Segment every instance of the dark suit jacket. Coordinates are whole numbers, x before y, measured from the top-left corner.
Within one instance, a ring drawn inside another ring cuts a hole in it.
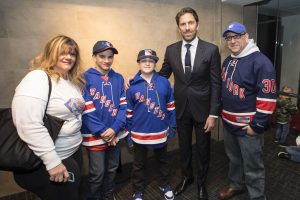
[[[191,79],[188,81],[186,80],[181,59],[181,52],[182,40],[167,47],[163,64],[159,74],[168,78],[173,72],[175,81],[174,86],[174,91],[176,112],[177,120],[182,117],[187,101],[188,100],[190,109],[195,120],[199,122],[205,122],[209,114],[218,116],[220,114],[221,106],[220,96],[221,92],[221,67],[219,50],[217,46],[199,39],[195,57]]]

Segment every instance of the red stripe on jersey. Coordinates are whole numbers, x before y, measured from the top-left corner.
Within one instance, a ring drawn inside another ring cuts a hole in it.
[[[102,151],[108,148],[108,146],[106,145],[98,145],[96,146],[92,146],[86,147],[88,150],[93,151]]]
[[[161,139],[167,137],[167,133],[166,131],[162,133],[157,135],[138,135],[132,132],[131,133],[131,137],[136,139],[143,140],[154,140]]]
[[[83,142],[89,142],[99,140],[100,138],[96,136],[90,136],[88,137],[83,137]]]
[[[120,104],[122,104],[126,103],[126,99],[120,99]]]
[[[226,113],[222,111],[222,118],[226,119],[232,122],[240,123],[244,123],[247,124],[253,120],[253,115],[235,115],[227,113]]]
[[[174,102],[169,103],[167,105],[167,109],[174,108],[175,106]]]
[[[129,111],[127,110],[126,114],[129,115],[133,115],[133,111]]]
[[[260,99],[258,100],[257,98],[256,103],[256,108],[262,110],[272,112],[275,110],[276,106],[276,101],[265,101]]]
[[[89,110],[95,108],[93,103],[89,103],[91,104],[86,104],[84,108],[84,111]]]

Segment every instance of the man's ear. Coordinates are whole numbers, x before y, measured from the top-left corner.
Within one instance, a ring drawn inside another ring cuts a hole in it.
[[[249,40],[249,34],[247,33],[246,32],[245,36],[247,43]]]

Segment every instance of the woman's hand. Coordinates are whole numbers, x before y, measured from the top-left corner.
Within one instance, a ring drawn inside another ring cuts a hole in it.
[[[69,178],[69,174],[65,166],[62,163],[53,168],[49,170],[48,171],[48,172],[50,176],[50,181],[57,182],[67,182]]]

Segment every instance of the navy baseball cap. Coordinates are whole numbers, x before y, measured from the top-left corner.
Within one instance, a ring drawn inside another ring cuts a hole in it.
[[[232,32],[238,34],[246,33],[246,29],[244,25],[240,23],[236,22],[232,22],[225,30],[222,35],[223,37],[227,37],[226,36],[228,32]]]
[[[113,46],[110,42],[103,40],[101,41],[97,41],[94,46],[93,49],[93,55],[95,55],[96,54],[104,51],[110,49],[112,50],[114,54],[118,54],[118,53],[117,49],[113,47]]]
[[[143,49],[145,50],[141,50],[138,54],[137,58],[137,62],[138,62],[143,59],[146,58],[148,58],[153,59],[156,63],[159,59],[155,51],[150,49]]]

